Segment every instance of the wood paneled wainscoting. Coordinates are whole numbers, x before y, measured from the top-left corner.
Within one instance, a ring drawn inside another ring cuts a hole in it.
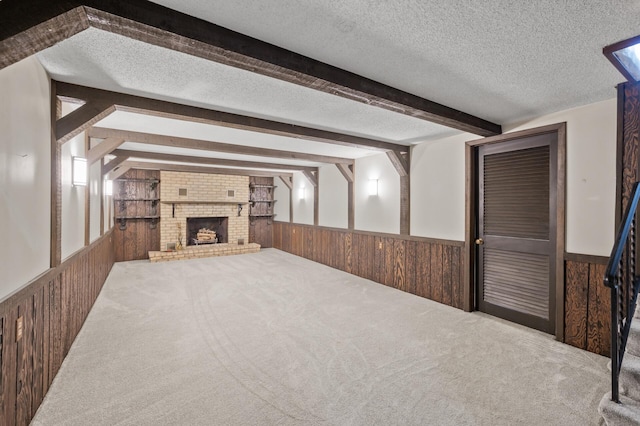
[[[273,222],[273,247],[382,284],[461,309],[463,308],[463,270],[462,253],[464,242],[441,240],[329,228],[280,222]]]
[[[566,253],[565,258],[565,343],[605,356],[610,356],[610,291],[603,283],[604,275],[608,258],[604,257],[572,254]]]
[[[95,242],[74,255],[59,266],[51,269],[5,300],[0,305],[0,425],[28,425],[41,403],[100,291],[114,263],[114,239],[112,230]]]
[[[274,222],[273,247],[419,296],[462,309],[465,289],[470,292],[469,284],[464,282],[462,253],[464,242],[440,240],[328,228],[280,222]],[[566,253],[565,258],[565,343],[608,357],[610,350],[610,303],[608,290],[603,283],[604,270],[608,259],[604,257],[572,254]]]

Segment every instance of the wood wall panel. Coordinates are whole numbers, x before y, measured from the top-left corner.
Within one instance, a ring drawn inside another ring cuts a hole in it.
[[[431,295],[431,299],[436,301],[442,303],[442,296],[443,290],[442,275],[443,271],[442,266],[442,247],[439,243],[431,246],[430,268],[431,267],[430,273]]]
[[[603,283],[603,279],[606,267],[605,265],[593,264],[589,264],[589,289],[587,325],[587,345],[586,349],[591,352],[597,353],[608,356],[610,355],[610,314],[610,290]]]
[[[573,346],[586,349],[587,311],[588,292],[589,286],[589,264],[580,262],[567,261],[565,264],[565,286],[566,290],[565,305],[565,342]]]
[[[453,282],[453,276],[454,272],[451,267],[452,255],[452,246],[443,246],[442,257],[442,303],[448,305],[453,306],[452,292]]]
[[[51,269],[16,293],[0,303],[0,425],[28,425],[41,403],[101,289],[114,262],[114,232],[110,231],[98,240],[57,267]],[[23,322],[23,337],[16,342],[16,322],[20,316]]]
[[[413,294],[415,294],[416,274],[416,241],[405,241],[405,274],[403,286],[400,290]]]
[[[463,268],[461,255],[463,246],[463,242],[451,242],[421,238],[326,228],[282,222],[275,222],[273,228],[274,235],[273,240],[275,248],[360,276],[397,289],[441,302],[462,309],[462,280]]]
[[[565,284],[566,288],[565,307],[565,343],[583,349],[606,356],[610,355],[610,292],[603,282],[606,258],[598,259],[571,259],[565,261]]]
[[[394,257],[393,255],[394,264],[394,268],[392,276],[393,282],[393,287],[406,292],[406,241],[402,240],[393,241]]]
[[[281,222],[274,222],[274,247],[391,287],[439,302],[463,310],[464,278],[463,252],[464,246],[462,242],[436,240],[416,237],[396,236],[359,231],[341,230]],[[565,343],[606,356],[609,352],[609,293],[602,283],[606,259],[597,257],[574,255],[566,262]]]

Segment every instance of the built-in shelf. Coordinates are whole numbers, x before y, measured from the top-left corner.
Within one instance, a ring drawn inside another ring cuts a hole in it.
[[[230,201],[208,201],[186,200],[177,200],[175,201],[161,201],[162,204],[213,204],[236,205],[245,205],[250,202]]]
[[[115,219],[118,220],[140,219],[160,219],[160,216],[158,215],[155,215],[151,216],[115,216]]]
[[[158,205],[160,201],[158,196],[160,180],[156,178],[122,178],[115,181],[119,184],[117,192],[114,192],[114,206],[116,211],[114,218],[120,225],[120,230],[125,230],[127,220],[148,220],[150,228],[155,228],[160,220]],[[132,194],[137,194],[141,197],[132,197]]]
[[[275,185],[266,183],[250,183],[249,187],[250,193],[249,199],[250,207],[249,218],[250,216],[250,225],[255,226],[257,223],[265,220],[270,223],[275,215],[274,212],[274,191]]]
[[[116,180],[121,183],[132,182],[145,182],[154,183],[158,183],[161,181],[158,179],[153,179],[135,178],[122,178]]]

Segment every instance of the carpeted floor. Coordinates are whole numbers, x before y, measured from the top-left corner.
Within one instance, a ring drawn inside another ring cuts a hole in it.
[[[151,264],[147,261],[116,263],[96,303],[35,418],[33,425],[373,425],[598,425],[597,405],[609,385],[607,359],[554,341],[551,336],[479,313],[468,313],[380,285],[274,249],[268,249],[255,254]]]

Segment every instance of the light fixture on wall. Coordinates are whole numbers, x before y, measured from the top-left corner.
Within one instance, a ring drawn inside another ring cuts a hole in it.
[[[104,182],[104,192],[106,196],[112,196],[113,194],[113,181],[111,180],[105,179]]]
[[[74,156],[72,159],[72,180],[73,186],[87,186],[87,162],[86,158],[78,157]]]
[[[630,81],[640,81],[640,35],[632,38],[615,43],[604,48],[603,53],[622,74]]]
[[[377,196],[378,194],[378,180],[376,179],[369,179],[368,184],[368,192],[369,196]]]
[[[298,192],[298,196],[299,200],[304,200],[306,197],[306,187],[303,185],[301,185]]]

